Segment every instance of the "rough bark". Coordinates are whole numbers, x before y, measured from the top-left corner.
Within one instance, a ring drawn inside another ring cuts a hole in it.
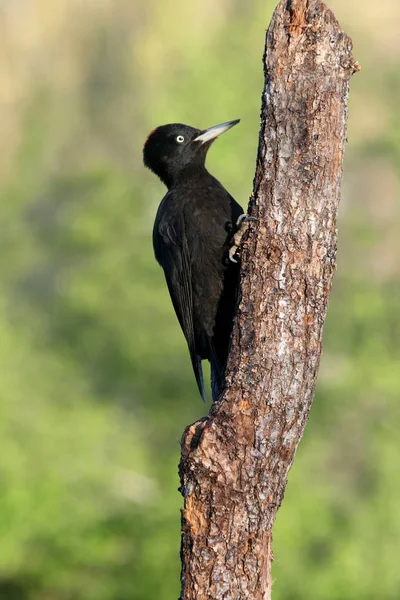
[[[250,214],[258,218],[242,249],[240,296],[226,378],[227,385],[222,400],[214,404],[207,417],[187,428],[182,438],[181,489],[183,495],[181,600],[265,600],[271,597],[272,527],[285,490],[286,479],[310,411],[321,353],[322,332],[335,264],[337,235],[336,222],[339,203],[343,153],[346,139],[347,100],[351,75],[359,69],[352,56],[352,43],[342,30],[331,11],[320,0],[282,0],[276,9],[267,33],[264,59],[265,85],[262,97],[262,118],[254,190],[249,207]]]

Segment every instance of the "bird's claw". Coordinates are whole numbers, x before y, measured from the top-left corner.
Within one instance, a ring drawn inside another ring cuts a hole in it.
[[[239,263],[235,256],[239,248],[242,241],[243,236],[247,231],[249,227],[249,223],[258,221],[259,220],[255,217],[250,216],[244,213],[237,218],[236,224],[237,230],[233,237],[233,244],[229,251],[228,256],[230,261],[234,263]]]
[[[247,223],[252,221],[254,222],[258,221],[258,218],[251,216],[245,213],[242,213],[238,218],[236,222],[236,227],[239,228],[242,226],[243,222]]]
[[[228,256],[230,261],[234,263],[238,263],[238,259],[237,261],[234,257],[238,249],[238,246],[234,245],[229,249],[229,253]]]

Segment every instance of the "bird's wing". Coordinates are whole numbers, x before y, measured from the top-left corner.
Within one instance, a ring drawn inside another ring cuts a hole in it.
[[[204,402],[205,396],[201,359],[198,355],[196,349],[193,319],[193,307],[190,258],[187,242],[184,222],[181,215],[172,222],[169,220],[156,222],[153,240],[156,257],[163,269],[173,305],[178,319],[186,339],[188,346],[192,365],[198,387]]]

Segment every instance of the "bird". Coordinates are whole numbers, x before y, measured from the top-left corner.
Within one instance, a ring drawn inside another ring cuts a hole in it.
[[[222,392],[236,302],[239,272],[237,262],[229,260],[229,252],[238,223],[244,214],[242,208],[215,177],[208,172],[205,165],[208,149],[219,136],[241,121],[236,119],[203,130],[179,123],[168,124],[157,127],[148,135],[143,148],[143,164],[152,171],[168,188],[158,208],[153,229],[153,245],[155,257],[163,269],[172,304],[186,340],[195,377],[201,397],[205,402],[205,391],[201,360],[209,360],[211,367],[211,388],[213,401],[218,400]]]

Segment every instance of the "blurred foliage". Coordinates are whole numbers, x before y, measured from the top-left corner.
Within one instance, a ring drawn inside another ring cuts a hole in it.
[[[0,154],[1,240],[0,352],[2,371],[0,394],[0,598],[8,600],[170,600],[179,596],[179,507],[178,481],[179,439],[184,427],[204,413],[193,379],[186,348],[169,301],[163,277],[152,255],[151,223],[164,189],[141,164],[141,147],[149,129],[172,120],[203,127],[241,116],[242,124],[218,142],[208,158],[211,170],[245,207],[251,189],[258,135],[264,35],[274,4],[269,0],[205,2],[95,0],[42,0],[15,0],[0,3],[0,96],[2,107]],[[400,597],[398,554],[400,535],[398,426],[400,385],[399,257],[400,121],[398,108],[400,85],[399,5],[396,0],[332,0],[331,7],[355,43],[355,54],[364,70],[353,79],[340,232],[339,265],[325,331],[324,355],[312,414],[296,460],[274,533],[275,600],[396,600]]]

